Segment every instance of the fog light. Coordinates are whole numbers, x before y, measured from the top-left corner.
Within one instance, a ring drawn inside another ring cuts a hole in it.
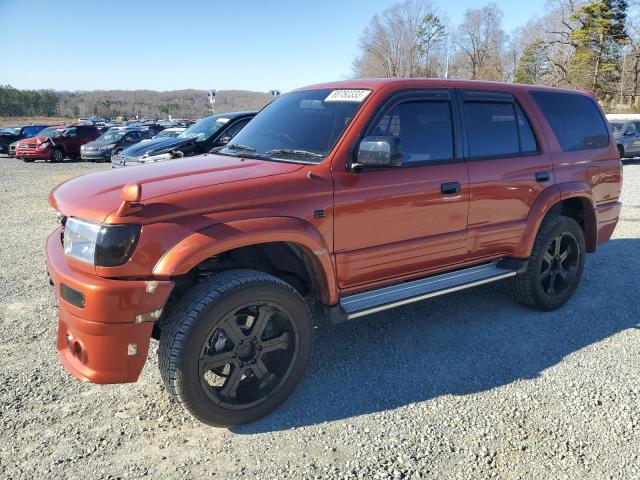
[[[84,351],[82,345],[79,341],[74,339],[72,335],[67,335],[67,343],[69,352],[80,361],[84,362]]]
[[[129,356],[133,356],[137,355],[138,349],[137,344],[133,343],[129,343],[131,344],[128,344],[128,354]]]
[[[158,320],[162,314],[163,308],[161,308],[150,312],[136,315],[135,319],[135,323],[138,324],[145,322]]]

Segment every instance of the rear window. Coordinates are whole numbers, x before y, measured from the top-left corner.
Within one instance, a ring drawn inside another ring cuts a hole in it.
[[[603,148],[609,145],[608,130],[596,104],[589,96],[567,93],[545,92],[531,92],[532,96],[545,116],[564,152]]]

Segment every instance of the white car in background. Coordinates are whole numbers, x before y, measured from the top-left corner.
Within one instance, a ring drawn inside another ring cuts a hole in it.
[[[621,158],[630,158],[640,156],[640,114],[609,114],[605,116],[611,127],[618,150]]]

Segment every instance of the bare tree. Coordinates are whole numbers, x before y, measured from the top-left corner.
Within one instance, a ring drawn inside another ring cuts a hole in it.
[[[468,9],[465,13],[463,21],[458,28],[456,40],[458,51],[456,58],[456,64],[458,76],[474,79],[495,80],[506,80],[503,65],[503,57],[507,40],[507,36],[502,28],[502,21],[503,13],[496,4],[491,3],[480,9]]]
[[[443,47],[446,30],[444,21],[428,0],[406,0],[401,3],[396,4],[374,17],[360,38],[360,54],[356,59],[353,66],[354,74],[359,77],[397,77],[440,76],[443,65]]]

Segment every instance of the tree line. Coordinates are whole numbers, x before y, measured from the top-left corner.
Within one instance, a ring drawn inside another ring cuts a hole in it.
[[[503,12],[496,4],[490,3],[479,9],[468,9],[459,25],[452,25],[445,15],[428,0],[406,0],[391,7],[373,18],[361,36],[358,55],[353,64],[354,75],[360,77],[426,77],[489,80],[534,84],[590,90],[607,110],[639,111],[640,77],[640,16],[637,3],[624,0],[548,0],[544,15],[531,19],[527,24],[508,33],[503,29]]]
[[[73,118],[94,116],[108,118],[113,118],[121,114],[133,116],[156,118],[165,118],[170,115],[175,118],[196,118],[212,114],[206,91],[189,89],[163,92],[144,90],[109,90],[72,92],[66,91],[36,90],[20,90],[7,85],[0,85],[0,117],[40,116]],[[237,90],[224,90],[217,92],[216,113],[235,111],[258,110],[273,98],[267,93]]]

